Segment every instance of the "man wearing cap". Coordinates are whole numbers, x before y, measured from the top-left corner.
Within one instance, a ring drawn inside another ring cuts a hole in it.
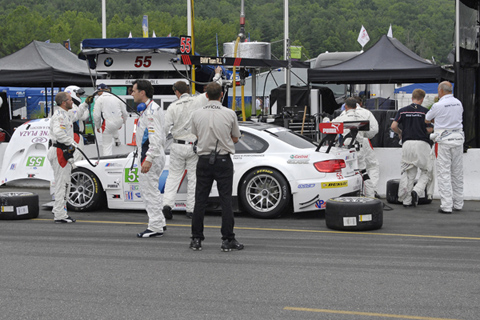
[[[119,131],[124,123],[126,122],[128,115],[125,103],[110,93],[110,89],[103,83],[97,87],[99,97],[96,99],[93,114],[95,124],[97,132],[102,133],[103,156],[113,155],[113,147],[114,141],[117,146],[120,144],[119,137]]]

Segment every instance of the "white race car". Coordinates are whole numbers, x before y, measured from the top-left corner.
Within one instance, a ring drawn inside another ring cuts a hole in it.
[[[234,207],[259,218],[275,218],[288,211],[299,212],[324,209],[328,199],[334,197],[359,195],[362,185],[362,179],[357,170],[357,156],[354,148],[333,147],[327,152],[328,146],[323,146],[316,152],[317,145],[288,129],[264,123],[241,123],[240,127],[242,135],[235,147],[237,152],[232,156],[235,170],[233,184]],[[137,173],[138,169],[132,152],[127,155],[101,158],[98,165],[94,168],[84,160],[76,163],[77,168],[72,171],[72,185],[68,205],[69,210],[84,211],[97,209],[105,203],[111,209],[143,210],[144,206]],[[178,191],[174,210],[186,210],[186,178],[181,184]],[[159,188],[162,194],[168,174],[168,149],[171,139],[167,141],[167,155],[166,166],[159,179]],[[215,183],[210,194],[210,200],[214,203],[219,199]]]

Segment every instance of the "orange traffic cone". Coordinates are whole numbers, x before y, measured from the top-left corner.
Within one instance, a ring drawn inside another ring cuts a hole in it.
[[[127,145],[132,146],[136,146],[136,134],[138,119],[135,119],[134,122],[134,127],[132,137],[132,142],[127,144]]]

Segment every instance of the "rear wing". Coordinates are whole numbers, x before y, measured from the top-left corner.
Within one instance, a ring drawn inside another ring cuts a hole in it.
[[[333,146],[335,142],[336,136],[343,133],[345,129],[351,130],[348,135],[352,138],[352,142],[350,144],[348,148],[352,148],[358,131],[369,131],[369,120],[363,120],[361,121],[351,121],[337,122],[319,123],[319,131],[326,135],[321,141],[318,146],[316,150],[318,152],[320,148],[324,143],[328,143],[328,147],[326,153],[328,153]]]

